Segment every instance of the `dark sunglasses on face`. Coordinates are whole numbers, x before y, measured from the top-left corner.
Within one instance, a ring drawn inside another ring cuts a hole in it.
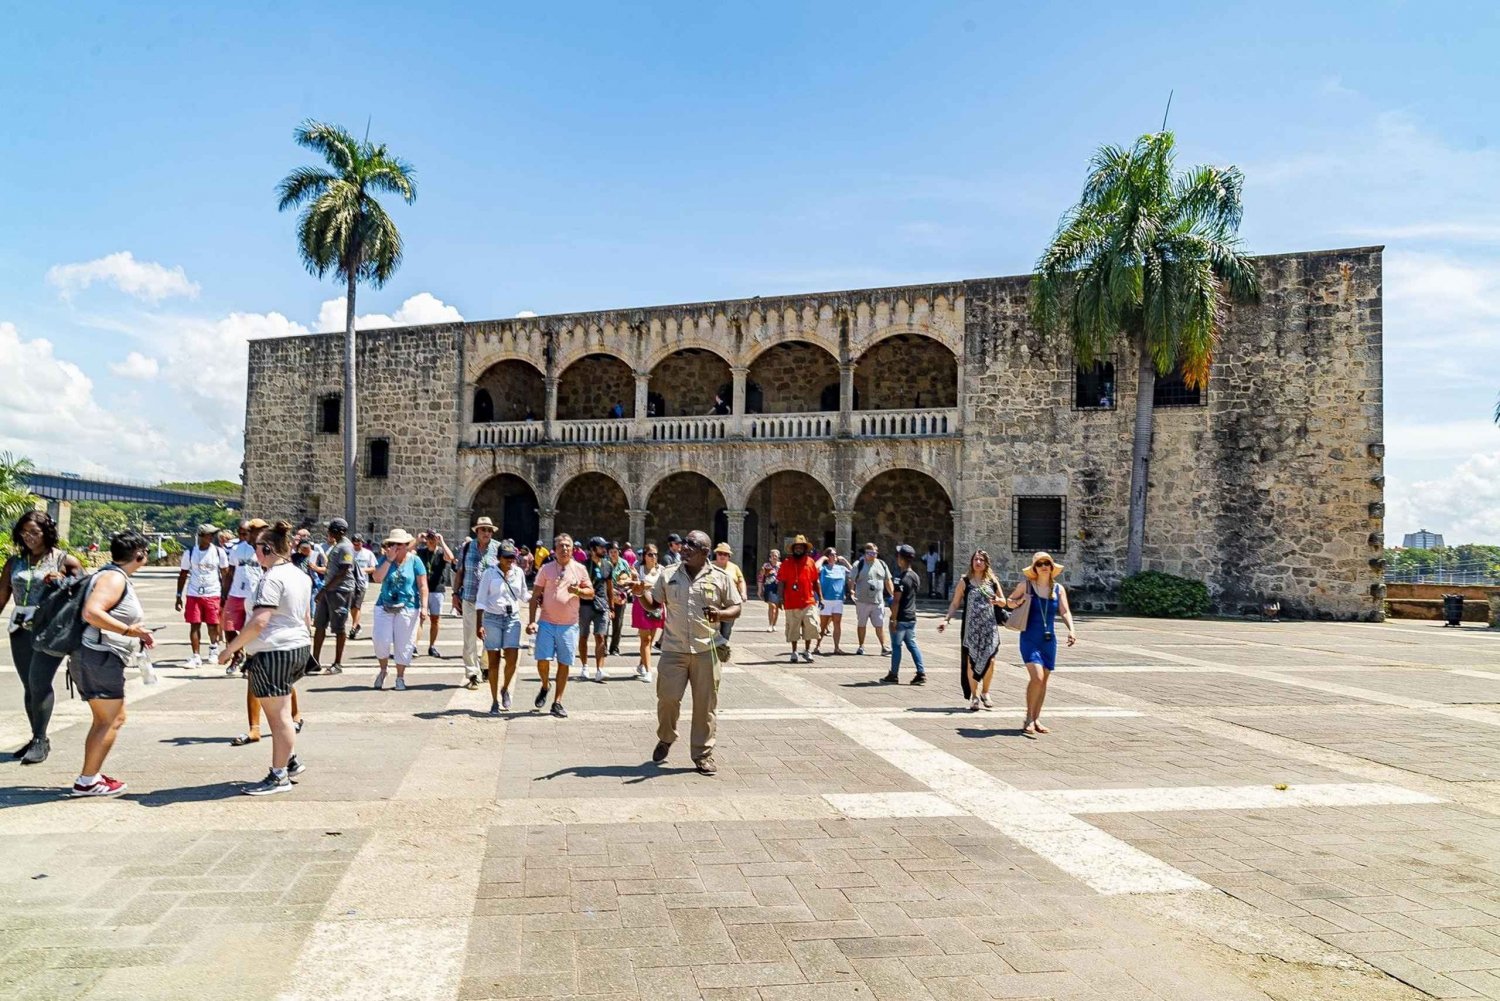
[[[1049,561],[1039,561],[1034,565],[1038,568],[1050,568],[1054,565]]]

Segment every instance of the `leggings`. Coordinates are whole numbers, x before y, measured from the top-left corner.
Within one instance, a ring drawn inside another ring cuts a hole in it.
[[[34,738],[45,738],[54,708],[54,678],[63,658],[32,649],[32,633],[28,630],[18,629],[10,633],[10,646],[13,660],[23,688],[25,709]]]

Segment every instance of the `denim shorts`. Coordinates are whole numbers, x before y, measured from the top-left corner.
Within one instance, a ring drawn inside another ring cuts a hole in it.
[[[534,651],[537,660],[555,661],[562,666],[573,666],[579,639],[579,628],[577,624],[560,625],[543,621],[538,624]]]
[[[484,612],[482,621],[485,632],[483,643],[484,649],[488,651],[496,651],[510,649],[520,649],[521,623],[518,615],[500,615]]]

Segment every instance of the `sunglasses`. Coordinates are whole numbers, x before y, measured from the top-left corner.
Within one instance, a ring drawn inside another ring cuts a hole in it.
[[[1054,564],[1050,561],[1043,560],[1034,564],[1034,567],[1039,568],[1051,568]]]

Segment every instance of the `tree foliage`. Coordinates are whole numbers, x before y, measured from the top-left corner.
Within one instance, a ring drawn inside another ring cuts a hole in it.
[[[1155,571],[1146,571],[1126,578],[1120,588],[1121,602],[1126,611],[1136,615],[1171,618],[1188,618],[1201,616],[1209,611],[1210,605],[1208,590],[1204,582]]]
[[[35,506],[37,499],[25,484],[25,477],[34,471],[34,466],[30,459],[7,452],[0,452],[0,527],[7,532],[16,519]]]

